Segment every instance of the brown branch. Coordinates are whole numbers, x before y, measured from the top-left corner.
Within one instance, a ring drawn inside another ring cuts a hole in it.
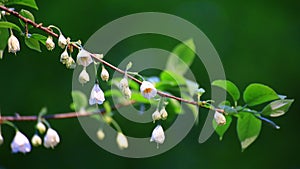
[[[9,9],[4,6],[0,6],[0,9],[9,13],[17,17],[21,20],[28,24],[30,24],[39,29],[50,35],[56,37],[57,39],[59,35],[55,33],[50,29],[34,22],[31,20],[24,17],[17,12]],[[93,58],[94,59],[109,67],[114,70],[120,73],[125,75],[132,80],[140,84],[143,82],[134,77],[124,73],[126,72],[105,61],[103,59],[97,58],[95,54],[90,53],[90,54]],[[199,103],[195,101],[187,100],[180,97],[174,96],[161,91],[158,91],[157,94],[163,97],[167,97],[173,99],[186,103],[194,105],[201,107],[204,107],[202,103],[201,102]],[[210,108],[210,109],[224,113],[224,110],[220,109]],[[80,47],[73,43],[69,44],[79,49]]]

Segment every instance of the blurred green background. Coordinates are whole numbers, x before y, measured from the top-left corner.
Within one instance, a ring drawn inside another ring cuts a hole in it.
[[[208,141],[202,144],[198,143],[199,132],[204,122],[205,114],[200,115],[200,125],[194,127],[187,137],[173,149],[161,155],[144,159],[132,159],[120,157],[105,151],[92,142],[83,131],[77,119],[57,120],[50,121],[61,137],[61,143],[53,150],[49,150],[42,147],[36,148],[29,154],[11,154],[10,143],[13,137],[13,129],[3,126],[2,130],[6,141],[0,148],[0,168],[12,169],[17,168],[41,168],[45,169],[60,168],[154,168],[199,168],[212,169],[217,168],[246,169],[250,168],[265,169],[300,169],[299,154],[300,149],[298,133],[300,129],[299,124],[299,104],[300,94],[299,65],[300,61],[299,50],[300,40],[299,1],[278,1],[264,0],[243,1],[231,0],[226,1],[208,0],[179,0],[127,1],[115,0],[61,1],[57,0],[47,1],[36,0],[40,11],[33,11],[36,17],[36,21],[47,25],[54,24],[61,28],[66,35],[84,42],[96,31],[102,26],[115,19],[132,13],[153,11],[173,14],[183,18],[198,26],[208,37],[214,45],[222,60],[228,79],[234,82],[243,90],[249,83],[256,82],[263,83],[272,87],[278,92],[296,100],[287,114],[274,120],[281,126],[281,130],[276,130],[267,124],[263,125],[262,132],[257,141],[242,154],[233,124],[221,143],[215,134]],[[17,112],[23,115],[37,114],[42,106],[47,106],[50,113],[69,112],[69,105],[72,100],[70,94],[72,86],[72,72],[59,63],[60,49],[55,49],[52,53],[43,48],[44,52],[40,53],[27,49],[22,41],[21,46],[22,50],[16,56],[5,53],[4,59],[0,61],[0,104],[2,115],[10,115]],[[154,47],[171,50],[178,42],[168,38],[156,35],[143,35],[129,38],[117,45],[107,59],[115,64],[132,52],[143,48]],[[199,82],[204,88],[209,88],[209,84],[205,70],[198,67],[202,63],[198,60],[191,66]],[[18,126],[28,136],[33,135],[33,122],[18,122]]]

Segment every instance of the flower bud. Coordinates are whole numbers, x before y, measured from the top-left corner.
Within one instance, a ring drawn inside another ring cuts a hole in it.
[[[20,45],[18,40],[12,33],[8,40],[8,52],[16,54],[16,52],[20,51]]]
[[[216,122],[218,125],[222,125],[226,124],[226,120],[225,116],[221,113],[220,114],[217,110],[214,115],[214,118]]]
[[[97,132],[97,137],[99,140],[103,140],[105,138],[105,134],[102,129],[99,129]]]
[[[46,48],[49,50],[53,50],[55,47],[55,42],[54,44],[52,36],[48,36],[48,37],[46,41]]]
[[[154,122],[161,119],[161,115],[159,111],[157,109],[152,115],[153,123],[156,123]]]
[[[122,89],[122,92],[124,96],[126,99],[130,99],[131,97],[131,93],[132,95],[130,88],[128,87],[126,87]]]
[[[166,112],[165,108],[162,108],[160,111],[160,113],[162,120],[166,120],[168,115],[167,110]]]
[[[90,78],[89,79],[89,74],[87,72],[85,67],[80,74],[78,79],[79,81],[82,85],[88,82],[89,82]]]
[[[102,80],[104,81],[108,81],[109,77],[109,73],[108,72],[105,68],[106,67],[102,66],[101,77]]]
[[[61,54],[60,61],[61,63],[66,64],[69,59],[69,56],[67,50],[63,50],[65,51]]]
[[[153,98],[155,95],[156,97],[157,91],[157,90],[152,83],[151,83],[147,81],[143,81],[140,87],[140,91],[143,96],[148,99]]]
[[[36,134],[32,137],[31,141],[32,145],[38,147],[36,146],[40,146],[42,143],[42,139]]]
[[[121,90],[127,87],[128,87],[128,82],[127,77],[123,77],[125,78],[122,78],[119,84],[119,87]]]
[[[58,134],[54,129],[50,128],[48,128],[47,132],[44,138],[44,146],[47,148],[51,148],[49,147],[53,148],[60,142],[60,138]]]
[[[117,143],[119,148],[122,150],[128,148],[128,141],[126,137],[123,133],[119,132],[118,132],[116,140]]]
[[[46,130],[46,129],[45,125],[41,122],[38,122],[36,126],[37,130],[38,128],[39,133],[43,134]]]
[[[61,32],[58,39],[58,46],[60,46],[63,50],[67,44],[67,40]]]
[[[76,66],[74,59],[71,57],[67,57],[69,58],[65,61],[67,62],[65,63],[67,68],[70,69],[74,69]]]
[[[161,125],[157,125],[153,131],[152,134],[150,141],[150,142],[154,142],[153,141],[157,143],[157,147],[158,149],[158,144],[163,144],[165,139],[165,135],[163,129]]]

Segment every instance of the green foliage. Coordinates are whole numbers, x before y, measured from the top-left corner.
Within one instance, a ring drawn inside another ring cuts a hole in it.
[[[71,96],[72,94],[73,102],[74,106],[76,111],[77,111],[83,108],[87,107],[88,103],[87,98],[84,93],[83,93],[80,91],[72,91]]]
[[[38,40],[31,37],[25,37],[25,43],[27,46],[28,47],[31,49],[35,50],[39,52],[41,52],[40,47],[39,41]]]
[[[37,4],[36,4],[35,0],[7,0],[9,1],[5,1],[4,4],[7,5],[21,5],[30,7],[35,9],[38,10]]]
[[[262,110],[262,114],[265,116],[276,117],[283,115],[289,110],[289,108],[294,101],[293,99],[288,99],[284,100],[277,100],[270,103]]]
[[[6,48],[9,36],[9,34],[8,29],[4,28],[0,28],[0,51],[2,50],[3,52],[5,48]],[[0,59],[2,59],[2,56],[0,56]]]
[[[33,21],[35,21],[35,19],[33,15],[30,11],[23,9],[18,13],[24,17]],[[19,19],[21,25],[24,27],[26,26],[26,23]],[[30,29],[34,27],[31,25],[27,25],[28,29]]]
[[[241,145],[242,151],[246,149],[249,145],[253,143],[259,135],[261,130],[261,127],[262,121],[255,117],[255,115],[247,112],[241,112],[236,116],[238,117],[237,126],[237,131],[238,137],[241,143]]]
[[[192,39],[189,39],[178,45],[173,49],[172,53],[167,62],[166,66],[166,70],[168,70],[172,72],[176,72],[176,74],[181,75],[182,75],[188,70],[194,59],[195,55],[194,50],[195,52],[195,45]],[[179,57],[174,56],[174,54],[178,56]]]
[[[38,40],[41,44],[46,45],[46,43],[47,37],[43,35],[35,33],[31,34],[30,38]]]
[[[13,23],[5,21],[1,21],[0,24],[0,28],[10,28],[16,30],[20,33],[22,33],[22,29],[21,31],[20,27]]]
[[[230,126],[232,121],[232,117],[230,116],[225,116],[226,120],[226,124],[224,125],[219,126],[216,122],[217,121],[213,120],[213,126],[215,130],[215,132],[219,135],[219,139],[222,140],[224,135]]]
[[[254,106],[270,101],[277,99],[279,99],[279,97],[274,90],[269,87],[265,85],[254,83],[255,84],[250,84],[245,90],[243,96],[243,98],[246,104],[250,106]]]
[[[212,85],[215,86],[225,89],[231,96],[236,103],[238,101],[240,97],[240,93],[239,90],[236,85],[231,82],[232,81],[224,80],[216,80],[212,82]]]

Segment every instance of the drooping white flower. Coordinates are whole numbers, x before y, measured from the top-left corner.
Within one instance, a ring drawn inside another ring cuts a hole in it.
[[[109,73],[108,72],[104,67],[103,65],[101,73],[101,79],[104,81],[108,81],[109,77]]]
[[[99,129],[97,132],[97,137],[99,140],[103,140],[105,138],[105,134],[102,129]]]
[[[62,49],[66,47],[65,46],[67,45],[67,40],[61,32],[58,39],[58,47],[59,45]]]
[[[8,40],[8,52],[16,54],[16,52],[20,51],[20,44],[17,38],[12,34],[11,35]]]
[[[78,54],[77,57],[77,63],[78,65],[82,65],[82,66],[86,67],[92,63],[93,61],[92,56],[91,58],[90,53],[83,49],[81,49]]]
[[[80,74],[79,75],[78,81],[79,79],[79,81],[82,85],[90,81],[89,74],[87,72],[85,66],[84,68]]]
[[[69,69],[73,69],[77,66],[76,65],[74,60],[71,56],[67,58],[66,63],[65,63],[67,68]]]
[[[49,50],[53,50],[55,47],[55,42],[54,44],[52,36],[48,36],[48,37],[45,43],[47,49]]]
[[[118,145],[118,146],[121,150],[124,149],[128,148],[128,141],[126,137],[123,133],[119,132],[118,132],[117,136],[116,141]]]
[[[4,141],[4,139],[1,133],[1,130],[0,133],[0,145],[2,145]]]
[[[44,138],[44,147],[48,148],[52,147],[50,148],[54,148],[60,141],[60,138],[58,134],[54,129],[50,128],[49,127]]]
[[[226,120],[225,116],[221,113],[217,111],[215,111],[214,118],[216,122],[218,125],[222,125],[226,124]]]
[[[36,126],[37,130],[38,128],[39,133],[43,134],[46,130],[46,129],[45,125],[41,122],[38,122]]]
[[[161,119],[162,118],[164,120],[166,120],[168,115],[168,114],[164,107],[160,110]]]
[[[93,88],[92,89],[89,100],[89,104],[91,105],[98,104],[103,104],[103,103],[105,100],[104,94],[99,85],[100,84],[95,84]]]
[[[69,54],[68,54],[67,50],[63,50],[65,51],[61,54],[60,61],[61,63],[66,64],[69,58]]]
[[[16,133],[13,140],[11,144],[11,148],[13,153],[21,152],[23,153],[27,153],[31,151],[31,146],[29,141],[26,136],[19,131],[16,131]]]
[[[154,97],[155,95],[156,97],[157,91],[157,90],[152,83],[151,83],[147,81],[143,81],[140,87],[140,91],[145,98],[149,99]]]
[[[42,143],[42,139],[36,134],[32,137],[31,142],[33,146],[40,146]]]
[[[161,115],[159,111],[157,109],[152,115],[153,123],[156,123],[154,122],[161,119]]]
[[[158,146],[158,144],[163,144],[165,139],[165,136],[164,131],[161,125],[157,125],[153,131],[152,134],[150,141],[150,142],[154,142],[153,141],[157,143],[157,148]]]

